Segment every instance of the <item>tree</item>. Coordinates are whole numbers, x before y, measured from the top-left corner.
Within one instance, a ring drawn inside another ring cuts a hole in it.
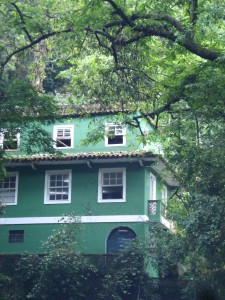
[[[22,43],[23,37],[21,36],[18,28],[21,26],[14,17],[15,12],[20,15],[22,24],[23,18],[16,3],[11,3],[7,0],[0,3],[1,11],[1,27],[2,25],[1,38],[0,55],[1,59],[0,76],[0,121],[1,125],[0,132],[1,139],[0,156],[0,180],[6,175],[5,163],[8,155],[5,151],[9,145],[10,148],[15,142],[15,137],[21,130],[26,136],[26,141],[20,145],[20,151],[27,153],[34,153],[40,151],[54,152],[51,136],[43,129],[43,125],[49,124],[55,120],[58,106],[53,97],[40,92],[37,88],[37,85],[32,85],[32,79],[29,72],[29,62],[31,62],[34,56],[29,53],[21,53],[16,57],[10,54],[10,51],[15,51],[18,46],[17,42]],[[7,147],[3,141],[6,140],[7,136]],[[2,214],[2,205],[1,212]]]
[[[18,266],[14,281],[18,282],[23,293],[17,293],[16,288],[13,295],[20,299],[28,298],[31,299],[88,299],[91,294],[95,295],[97,287],[98,277],[97,279],[96,269],[92,263],[90,263],[86,257],[80,254],[79,249],[79,235],[82,231],[81,224],[71,216],[70,219],[70,223],[61,225],[59,229],[55,230],[44,244],[45,254],[41,256],[28,254],[23,255],[19,261],[18,259]]]
[[[224,277],[224,242],[223,225],[224,181],[223,177],[224,169],[224,75],[224,31],[223,1],[182,0],[178,1],[125,1],[119,0],[91,1],[85,0],[75,1],[19,1],[12,3],[6,0],[1,5],[1,36],[3,43],[1,49],[2,78],[7,78],[11,71],[18,70],[17,66],[26,57],[30,57],[26,64],[25,73],[27,77],[33,72],[36,76],[34,82],[40,89],[44,87],[40,83],[45,75],[45,65],[51,63],[64,69],[57,77],[65,79],[65,89],[78,105],[97,103],[103,106],[120,107],[125,110],[122,116],[125,123],[138,127],[141,117],[146,118],[155,129],[154,133],[149,136],[149,140],[158,139],[163,143],[165,158],[169,166],[180,181],[180,190],[176,192],[177,200],[171,201],[172,211],[171,216],[177,223],[179,229],[174,239],[178,239],[178,263],[196,266],[190,270],[195,283],[206,283],[222,294],[224,290],[220,279]],[[131,110],[142,112],[142,116],[131,120],[125,114],[127,106]],[[175,241],[167,252],[174,249]],[[197,285],[191,290],[195,294]],[[37,64],[32,64],[34,56]],[[172,256],[175,263],[177,258]]]
[[[6,293],[8,299],[23,299],[27,298],[32,299],[91,299],[109,299],[116,300],[157,299],[158,292],[157,280],[149,278],[144,266],[154,255],[146,251],[147,247],[147,243],[135,240],[125,248],[120,253],[108,255],[91,255],[89,256],[81,254],[79,250],[80,238],[82,234],[82,226],[77,219],[70,217],[70,223],[64,224],[57,230],[56,229],[53,233],[43,245],[45,251],[45,255],[39,255],[25,254],[20,257],[15,257],[13,263],[17,267],[13,272],[8,269],[7,275],[11,277],[9,283],[3,291],[1,296],[4,298]],[[3,279],[9,278],[5,275]],[[10,283],[10,292],[8,286]]]

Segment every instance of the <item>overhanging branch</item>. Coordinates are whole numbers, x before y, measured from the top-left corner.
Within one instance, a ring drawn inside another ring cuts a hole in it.
[[[129,27],[131,31],[131,36],[128,40],[123,40],[120,46],[125,46],[129,44],[134,43],[144,38],[153,36],[160,37],[170,40],[175,43],[176,43],[190,52],[204,59],[212,61],[216,60],[223,53],[206,48],[200,44],[194,41],[193,37],[192,32],[188,31],[180,21],[169,15],[165,14],[134,14],[130,16],[126,15],[122,9],[112,0],[104,0],[111,5],[115,12],[122,20],[117,20],[104,24],[104,30],[116,28],[117,26]],[[154,24],[142,26],[136,24],[135,21],[147,20],[156,21],[156,23]],[[193,18],[192,22],[195,22],[196,18],[197,8],[197,0],[192,0],[194,4],[193,13]]]
[[[2,63],[1,64],[1,69],[4,69],[5,65],[8,63],[11,58],[17,54],[22,52],[30,48],[44,40],[45,40],[53,36],[58,35],[64,33],[68,33],[73,31],[71,29],[67,29],[65,30],[59,31],[55,31],[45,34],[44,34],[31,42],[29,44],[25,45],[18,49],[14,51],[6,57],[5,61]]]

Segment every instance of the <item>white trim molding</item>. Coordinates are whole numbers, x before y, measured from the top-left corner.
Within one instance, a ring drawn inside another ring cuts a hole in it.
[[[65,216],[43,217],[31,217],[9,218],[0,218],[0,224],[1,226],[8,225],[17,225],[50,224],[55,224],[70,223],[74,221],[86,224],[84,223],[130,223],[128,222],[135,223],[145,223],[149,221],[149,220],[148,216],[144,215],[108,215],[110,216],[104,215],[106,216],[77,216],[73,218],[69,216]]]

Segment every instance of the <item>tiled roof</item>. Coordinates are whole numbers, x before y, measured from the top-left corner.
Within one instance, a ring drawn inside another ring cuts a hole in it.
[[[33,162],[56,161],[79,161],[84,160],[88,161],[89,160],[108,159],[135,158],[137,159],[152,158],[156,157],[153,153],[141,150],[137,150],[133,151],[128,151],[94,152],[81,152],[77,153],[57,154],[44,154],[28,155],[24,155],[12,156],[7,158],[8,163],[18,163]]]
[[[79,116],[97,114],[110,114],[119,113],[123,112],[126,113],[130,111],[130,109],[122,108],[121,106],[115,107],[111,107],[94,103],[93,104],[85,105],[73,105],[75,104],[70,105],[66,105],[60,106],[58,113],[59,115],[66,116]]]

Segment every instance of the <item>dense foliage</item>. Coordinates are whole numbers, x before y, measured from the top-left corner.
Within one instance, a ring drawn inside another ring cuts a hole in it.
[[[126,249],[117,255],[91,255],[87,256],[83,255],[79,252],[79,234],[82,230],[81,224],[72,222],[69,224],[63,224],[58,230],[54,232],[44,244],[45,254],[39,255],[25,254],[21,256],[2,257],[0,263],[0,269],[5,275],[1,275],[0,280],[0,298],[9,300],[40,299],[64,300],[73,299],[94,299],[123,300],[130,300],[143,299],[154,300],[158,299],[159,294],[158,283],[158,279],[150,279],[144,269],[144,265],[149,257],[144,255],[143,243],[140,244],[136,241]]]
[[[195,295],[198,289],[207,286],[221,295],[225,294],[223,283],[225,275],[224,246],[224,226],[223,222],[224,210],[224,121],[225,93],[224,85],[225,73],[224,46],[225,40],[224,1],[196,0],[161,1],[135,0],[126,1],[122,0],[62,0],[32,1],[28,0],[12,2],[4,0],[1,4],[1,67],[0,120],[4,119],[5,111],[13,109],[13,113],[7,117],[7,122],[21,122],[25,123],[27,119],[27,111],[31,111],[35,119],[38,115],[37,110],[43,113],[46,108],[51,112],[53,107],[29,89],[30,96],[25,92],[24,79],[39,91],[50,91],[59,99],[68,98],[78,104],[88,104],[97,103],[101,105],[140,110],[155,129],[154,134],[149,135],[149,141],[158,140],[163,144],[163,148],[168,165],[180,181],[180,187],[171,201],[171,218],[177,223],[177,233],[168,237],[169,241],[159,256],[159,261],[165,269],[165,263],[178,263],[185,266],[186,275],[192,279],[187,297]],[[140,119],[136,118],[128,123],[138,127]],[[36,106],[34,99],[38,99],[40,105]],[[124,122],[128,121],[124,114]],[[15,91],[21,91],[18,96]]]

